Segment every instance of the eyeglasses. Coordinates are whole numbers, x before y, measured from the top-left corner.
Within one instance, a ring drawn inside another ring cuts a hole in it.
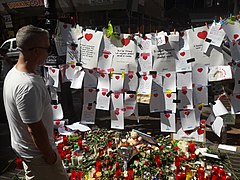
[[[37,48],[43,49],[47,50],[48,54],[50,54],[52,50],[51,47],[51,46],[47,47],[37,47],[29,48],[30,51]]]

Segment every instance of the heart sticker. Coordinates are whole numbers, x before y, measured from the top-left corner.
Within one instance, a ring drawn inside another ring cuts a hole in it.
[[[114,96],[117,100],[119,98],[119,94],[114,94]]]
[[[202,91],[202,87],[198,87],[197,89],[198,91]]]
[[[146,81],[148,78],[149,77],[145,76],[142,78]]]
[[[155,78],[157,77],[157,74],[152,74],[152,77]]]
[[[181,56],[185,56],[185,52],[181,52],[180,54]]]
[[[56,70],[55,69],[51,69],[51,70],[54,74]]]
[[[104,78],[105,76],[106,75],[102,73],[101,76],[102,77]]]
[[[106,94],[106,92],[102,92],[102,95],[105,96]]]
[[[240,99],[240,95],[236,95],[236,98],[239,99]]]
[[[199,135],[204,134],[204,129],[200,128],[198,128],[197,131]]]
[[[169,98],[171,98],[171,94],[169,93],[165,95]]]
[[[71,65],[71,68],[74,69],[75,67],[75,65]]]
[[[233,38],[236,39],[240,36],[238,34],[234,34]]]
[[[167,73],[166,76],[167,77],[169,78],[171,75],[170,73]]]
[[[94,34],[88,33],[85,34],[85,38],[88,42],[89,41],[92,39],[93,35]]]
[[[200,74],[203,70],[203,68],[198,68],[197,70]]]
[[[63,24],[63,28],[66,29],[67,28],[67,24]]]
[[[133,75],[128,75],[129,79],[132,79],[133,77]]]
[[[170,117],[170,114],[166,113],[168,114],[165,114],[165,117],[168,118]]]
[[[158,97],[158,93],[156,93],[155,92],[154,97]]]
[[[207,31],[201,31],[203,32],[198,32],[197,36],[199,36],[197,37],[204,40],[207,36],[208,32],[207,34]]]
[[[120,78],[120,76],[115,76],[115,77],[118,81]]]
[[[132,98],[134,97],[134,94],[130,94],[129,97]]]
[[[128,38],[123,38],[121,41],[124,46],[126,46],[130,43],[130,39]]]
[[[107,59],[108,57],[107,53],[106,55],[105,53],[104,58]]]
[[[57,109],[59,107],[56,105],[52,107],[55,109]]]
[[[60,123],[60,121],[58,120],[54,122],[56,123],[54,124],[59,125]]]

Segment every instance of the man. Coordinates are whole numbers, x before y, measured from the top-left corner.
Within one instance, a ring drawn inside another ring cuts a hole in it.
[[[51,180],[55,179],[60,180],[67,180],[68,178],[65,170],[62,164],[61,159],[57,152],[53,137],[53,119],[49,94],[47,89],[41,76],[37,75],[36,70],[39,65],[43,64],[48,55],[50,49],[49,36],[48,32],[45,30],[31,25],[27,25],[18,30],[16,37],[17,46],[20,52],[17,64],[10,70],[5,79],[3,91],[4,103],[10,130],[11,136],[11,144],[16,154],[22,158],[26,179],[47,180]]]

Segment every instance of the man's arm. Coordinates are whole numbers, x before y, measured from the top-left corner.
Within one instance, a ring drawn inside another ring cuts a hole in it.
[[[55,163],[57,158],[55,151],[52,148],[50,144],[47,132],[42,122],[43,121],[39,121],[39,122],[28,124],[27,123],[28,129],[28,130],[33,140],[33,141],[38,149],[42,152],[45,160],[50,165]]]

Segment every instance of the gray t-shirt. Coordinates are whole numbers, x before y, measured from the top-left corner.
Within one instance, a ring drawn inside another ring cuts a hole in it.
[[[57,149],[54,143],[53,134],[53,118],[51,106],[50,101],[50,97],[47,89],[41,76],[18,71],[14,66],[9,72],[6,77],[4,82],[3,95],[5,108],[10,130],[11,136],[11,143],[12,147],[18,155],[24,158],[30,158],[41,157],[42,155],[38,148],[35,145],[28,131],[26,124],[30,123],[34,123],[42,120],[43,123],[48,133],[49,139],[53,149]]]

